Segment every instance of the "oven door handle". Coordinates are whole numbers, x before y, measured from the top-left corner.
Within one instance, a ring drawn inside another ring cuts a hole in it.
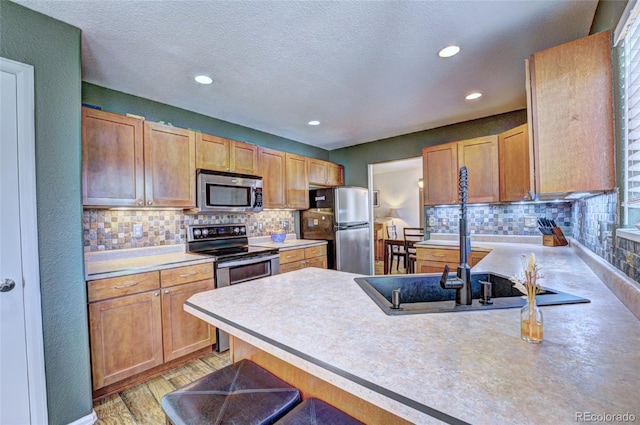
[[[218,261],[217,268],[227,268],[258,263],[266,261],[270,261],[274,259],[279,258],[279,254],[275,254],[273,255],[252,257],[247,259],[243,259],[219,262]]]

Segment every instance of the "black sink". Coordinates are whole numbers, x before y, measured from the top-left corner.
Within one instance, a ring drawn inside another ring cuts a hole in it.
[[[512,282],[507,278],[495,273],[472,273],[471,277],[472,295],[473,301],[471,305],[455,305],[455,290],[440,288],[440,275],[395,275],[360,277],[354,279],[359,285],[377,304],[388,315],[450,312],[471,311],[512,308],[525,306],[525,299],[522,293],[514,287]],[[542,287],[544,291],[536,296],[536,303],[541,306],[565,304],[588,303],[590,300],[548,288]],[[482,287],[480,281],[486,281],[491,282],[492,293],[491,298],[492,304],[484,304],[480,302]],[[400,288],[400,308],[392,308],[392,291]],[[455,274],[449,276],[454,279]]]

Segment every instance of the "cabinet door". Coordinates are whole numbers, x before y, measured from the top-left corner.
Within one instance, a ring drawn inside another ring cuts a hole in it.
[[[145,121],[144,136],[145,179],[146,206],[163,207],[174,207],[191,208],[195,207],[195,135],[193,131]]]
[[[162,292],[162,319],[165,363],[167,362],[211,345],[215,342],[215,335],[214,328],[204,321],[184,311],[184,302],[194,294],[204,291],[214,289],[214,279],[201,281],[164,288]]]
[[[258,156],[257,147],[253,145],[237,141],[231,141],[230,150],[230,163],[231,171],[235,173],[253,175],[258,175]]]
[[[266,148],[259,148],[259,154],[260,174],[263,178],[263,203],[265,208],[285,208],[286,204],[285,176],[286,170],[285,161],[285,153],[283,152]]]
[[[612,77],[610,31],[605,31],[533,54],[529,60],[531,84],[532,126],[534,145],[536,193],[547,194],[581,191],[607,190],[615,188]]]
[[[98,389],[132,376],[163,363],[162,331],[161,324],[161,307],[159,291],[152,291],[89,304],[89,314],[92,370],[94,390]]]
[[[467,166],[468,170],[468,203],[474,203],[497,202],[499,199],[499,175],[498,152],[498,140],[497,136],[487,136],[458,142],[458,167]],[[457,183],[458,176],[455,177]]]
[[[230,171],[230,141],[227,139],[202,133],[196,133],[196,168],[210,170],[227,172]]]
[[[327,180],[328,178],[327,184],[330,186],[344,186],[344,168],[341,164],[327,163]]]
[[[450,204],[454,204],[458,202],[458,172],[457,163],[458,159],[457,148],[456,142],[422,148],[423,160],[423,177],[424,185],[423,189],[425,205]]]
[[[498,138],[499,171],[500,179],[500,201],[505,202],[531,200],[533,195],[533,174],[530,165],[530,147],[528,131],[528,125],[524,124],[500,134]]]
[[[306,261],[306,267],[313,267],[326,269],[329,266],[327,265],[328,261],[326,256],[320,256],[318,257],[311,258],[307,260]]]
[[[312,184],[322,185],[326,185],[328,181],[327,166],[327,162],[313,158],[309,158],[308,162],[309,172],[309,183]]]
[[[308,172],[307,157],[286,153],[286,202],[287,208],[291,208],[300,210],[309,208],[309,193]]]
[[[82,184],[83,204],[89,206],[141,206],[144,198],[143,146],[143,124],[141,120],[88,108],[82,108]]]

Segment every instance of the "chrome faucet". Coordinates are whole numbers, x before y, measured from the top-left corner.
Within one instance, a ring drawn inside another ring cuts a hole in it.
[[[452,279],[448,279],[449,268],[446,264],[439,284],[444,289],[456,289],[456,305],[472,305],[471,276],[470,267],[468,263],[468,258],[471,251],[467,215],[468,177],[468,171],[466,166],[462,166],[459,171],[459,185],[460,208],[459,231],[460,239],[459,244],[460,258],[460,262],[457,268],[457,277]]]

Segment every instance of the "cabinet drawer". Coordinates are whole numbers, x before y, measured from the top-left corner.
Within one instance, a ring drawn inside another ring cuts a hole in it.
[[[295,270],[299,270],[305,267],[305,265],[303,261],[297,261],[295,262],[291,262],[283,264],[281,264],[280,271],[280,273],[285,273],[290,272]]]
[[[306,267],[311,267],[322,268],[326,269],[327,267],[327,257],[325,256],[319,256],[306,260]]]
[[[305,258],[305,249],[296,249],[294,250],[280,251],[280,265],[285,264],[297,261],[304,260]]]
[[[319,245],[317,246],[316,246],[305,248],[305,258],[307,259],[326,255],[326,245]]]
[[[456,249],[431,249],[417,248],[417,259],[422,260],[442,262],[454,262],[459,263],[459,251]]]
[[[213,263],[205,263],[201,264],[179,267],[162,270],[160,271],[161,283],[161,287],[166,287],[178,285],[186,283],[210,279],[213,279]]]
[[[88,301],[92,302],[117,297],[143,292],[159,288],[159,271],[150,272],[111,278],[101,279],[88,282]]]

